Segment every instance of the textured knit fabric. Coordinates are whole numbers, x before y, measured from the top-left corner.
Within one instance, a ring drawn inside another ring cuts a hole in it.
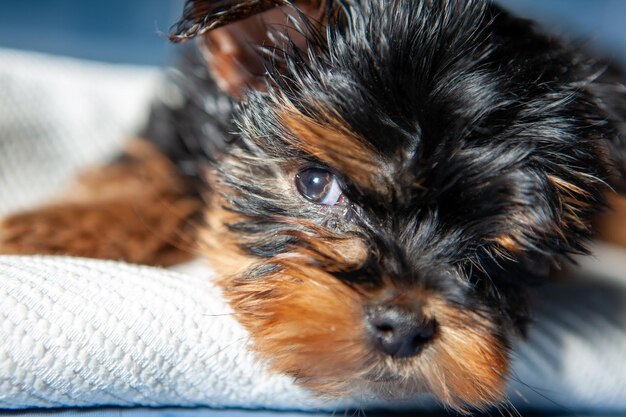
[[[7,256],[0,259],[0,407],[55,407],[69,405],[83,406],[109,404],[126,405],[199,405],[298,408],[311,404],[300,391],[292,388],[289,379],[265,374],[245,348],[247,335],[232,318],[219,293],[207,277],[195,277],[152,268],[72,258]]]
[[[133,134],[147,115],[146,102],[153,93],[158,81],[158,70],[149,68],[107,65],[9,50],[0,48],[0,215],[21,208],[27,207],[37,201],[53,198],[56,191],[70,180],[78,168],[111,156],[120,145],[123,139]]]
[[[11,408],[112,405],[171,405],[314,410],[380,406],[360,396],[333,402],[312,397],[295,385],[291,378],[270,374],[249,350],[249,337],[233,318],[207,268],[197,264],[179,272],[120,263],[61,257],[0,256],[0,407]],[[47,200],[83,165],[108,157],[142,120],[158,75],[155,70],[99,65],[0,49],[0,214]],[[510,388],[511,401],[520,409],[626,411],[626,269],[623,251],[603,247],[598,253],[600,260],[586,259],[586,271],[577,278],[537,291],[534,301],[535,323],[526,342],[519,342],[514,351]],[[381,404],[391,408],[433,408],[432,401],[419,399],[408,403]],[[600,273],[612,279],[594,278]]]

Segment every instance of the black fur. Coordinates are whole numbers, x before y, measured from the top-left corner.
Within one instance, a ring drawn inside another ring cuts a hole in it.
[[[229,209],[248,219],[228,226],[239,235],[243,251],[264,259],[306,244],[302,232],[315,236],[316,231],[285,219],[308,219],[329,233],[357,236],[368,245],[368,260],[357,268],[327,268],[342,281],[375,285],[384,277],[400,283],[420,283],[466,309],[488,312],[505,344],[515,329],[522,329],[527,318],[524,287],[545,278],[546,265],[557,266],[572,254],[585,252],[585,243],[592,237],[591,220],[603,207],[607,184],[619,186],[624,169],[626,94],[618,74],[585,52],[537,31],[531,22],[513,17],[492,4],[476,1],[377,0],[338,1],[339,16],[329,21],[326,32],[311,36],[310,51],[288,50],[279,66],[268,60],[267,91],[249,91],[238,105],[216,90],[200,60],[184,63],[179,84],[185,100],[184,107],[159,107],[147,132],[181,167],[191,165],[194,176],[205,163],[215,167]],[[317,206],[276,185],[289,180],[293,167],[319,164],[314,155],[307,154],[293,144],[277,113],[281,103],[288,103],[311,118],[324,121],[333,113],[375,150],[382,170],[372,173],[381,186],[371,190],[352,184],[349,173],[336,171],[350,204],[339,207]],[[515,234],[515,251],[499,246],[495,238]],[[569,196],[549,178],[555,177],[571,186]],[[263,279],[258,271],[248,279]]]
[[[227,144],[234,140],[232,119],[234,104],[229,97],[220,92],[210,76],[200,53],[194,45],[181,46],[177,65],[167,71],[162,82],[162,88],[152,106],[148,122],[145,128],[140,132],[140,136],[149,140],[175,164],[183,175],[194,180],[200,180],[202,167],[209,162],[216,162],[216,158],[227,148]]]

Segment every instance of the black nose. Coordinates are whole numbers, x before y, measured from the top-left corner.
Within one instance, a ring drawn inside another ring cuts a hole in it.
[[[435,333],[436,321],[427,318],[420,312],[416,310],[394,305],[383,305],[370,308],[367,314],[368,327],[374,342],[381,351],[393,357],[408,357],[417,355],[428,342],[432,340]]]

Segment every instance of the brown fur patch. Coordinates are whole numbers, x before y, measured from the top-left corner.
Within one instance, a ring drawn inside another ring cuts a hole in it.
[[[123,198],[133,198],[139,196],[166,196],[182,195],[188,187],[177,173],[169,160],[155,149],[151,144],[143,140],[137,139],[129,142],[118,159],[107,165],[89,169],[81,173],[75,183],[71,184],[70,188],[60,194],[60,202],[88,202],[107,201]]]
[[[591,227],[581,217],[582,211],[588,209],[587,203],[582,200],[582,197],[586,197],[588,195],[586,191],[577,186],[554,175],[548,175],[547,177],[550,182],[558,192],[559,200],[562,211],[562,216],[561,221],[566,229],[568,225],[572,225],[581,230],[587,230]]]
[[[237,240],[237,236],[232,235],[229,231],[227,225],[241,221],[241,217],[224,208],[221,204],[221,199],[214,196],[209,208],[205,213],[206,226],[199,230],[198,235],[198,248],[200,253],[208,260],[215,271],[219,281],[234,274],[240,273],[250,267],[258,259],[246,254],[241,249]]]
[[[166,266],[186,261],[192,257],[190,242],[180,233],[187,227],[184,220],[198,209],[194,200],[170,200],[164,199],[160,201],[144,200],[138,198],[127,201],[109,201],[90,204],[61,204],[44,208],[10,217],[0,224],[0,253],[9,254],[43,254],[66,255],[105,259],[123,260],[128,262]],[[172,215],[169,211],[177,213]]]
[[[373,148],[364,140],[354,133],[342,122],[331,115],[327,115],[327,121],[317,121],[292,109],[287,108],[280,114],[279,119],[293,139],[293,145],[350,178],[353,183],[366,189],[382,191],[386,188],[379,172],[386,172],[375,162],[381,159]]]
[[[534,232],[540,235],[547,235],[556,236],[563,239],[567,238],[569,230],[587,231],[591,229],[591,225],[584,220],[591,207],[586,200],[590,194],[579,186],[554,175],[547,175],[547,179],[557,192],[559,214],[558,221],[550,227],[541,228],[523,212],[518,212],[509,219],[508,233],[489,239],[497,244],[497,248],[491,248],[498,256],[509,257],[513,254],[518,254],[525,250],[526,235]],[[588,177],[587,181],[599,181]]]
[[[0,253],[11,254],[44,254],[67,255],[106,259],[115,259],[144,264],[170,265],[190,259],[193,255],[193,229],[190,225],[190,221],[200,209],[199,201],[184,194],[186,187],[168,161],[147,143],[138,141],[130,144],[124,161],[89,171],[55,203],[31,211],[10,216],[0,223]]]
[[[253,348],[263,359],[267,360],[273,370],[296,377],[298,383],[325,395],[339,395],[349,393],[352,385],[370,358],[364,332],[360,301],[358,295],[347,286],[333,277],[317,269],[294,262],[283,261],[279,271],[261,276],[256,279],[245,276],[234,278],[225,288],[225,292],[236,312],[240,321],[251,334],[254,340]]]
[[[401,398],[420,392],[432,392],[442,403],[462,411],[472,408],[483,409],[503,401],[507,364],[506,349],[494,334],[493,326],[478,313],[455,308],[438,299],[436,295],[417,289],[384,288],[375,290],[352,287],[317,268],[318,260],[312,261],[309,254],[290,253],[263,263],[245,274],[223,281],[224,291],[241,322],[251,334],[254,349],[275,371],[294,376],[299,384],[326,396],[338,396],[368,392],[391,398]],[[364,319],[364,306],[387,299],[392,292],[393,302],[423,304],[425,314],[438,322],[436,337],[418,357],[395,360],[377,351],[369,340]]]
[[[440,323],[439,340],[433,344],[430,357],[425,357],[423,371],[425,379],[428,383],[431,391],[443,402],[461,411],[468,405],[475,408],[484,409],[504,400],[508,361],[505,348],[494,335],[490,323],[474,312],[455,309],[436,299],[430,299],[431,314]]]
[[[507,251],[511,253],[520,253],[523,249],[513,237],[509,235],[503,235],[493,239],[496,243]]]
[[[507,221],[507,233],[488,239],[497,246],[488,248],[496,255],[502,258],[511,258],[511,256],[519,254],[526,249],[526,243],[527,235],[534,231],[541,233],[547,233],[548,231],[539,229],[537,224],[525,213],[521,212],[516,212]]]
[[[609,206],[609,210],[608,210],[596,219],[595,225],[599,238],[605,241],[625,247],[626,247],[626,196],[611,193],[607,195],[607,202]]]

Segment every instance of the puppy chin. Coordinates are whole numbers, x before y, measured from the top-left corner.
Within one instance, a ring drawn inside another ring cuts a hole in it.
[[[293,376],[298,384],[325,398],[339,398],[349,396],[372,396],[387,400],[406,400],[425,393],[431,394],[444,405],[459,411],[488,408],[503,401],[508,362],[506,344],[497,337],[492,324],[481,316],[466,310],[461,311],[432,299],[430,304],[440,323],[436,337],[416,355],[409,357],[393,357],[382,352],[372,344],[363,320],[363,299],[349,287],[321,271],[299,265],[290,265],[287,269],[263,269],[227,284],[226,293],[244,325],[251,333],[254,349],[261,359],[268,361],[272,370]]]
[[[364,377],[362,384],[362,390],[372,396],[381,400],[393,402],[412,400],[419,396],[431,395],[427,383],[417,376],[411,377],[402,376],[389,370],[387,371],[372,373]]]
[[[361,394],[386,401],[397,402],[420,400],[424,398],[433,398],[445,406],[461,412],[468,412],[472,410],[483,410],[501,404],[505,401],[504,389],[506,377],[506,363],[494,364],[461,362],[469,358],[459,358],[456,364],[440,352],[447,347],[434,345],[426,349],[420,357],[405,359],[381,358],[379,364],[374,366],[357,382],[353,384]],[[472,367],[476,374],[470,374]]]

